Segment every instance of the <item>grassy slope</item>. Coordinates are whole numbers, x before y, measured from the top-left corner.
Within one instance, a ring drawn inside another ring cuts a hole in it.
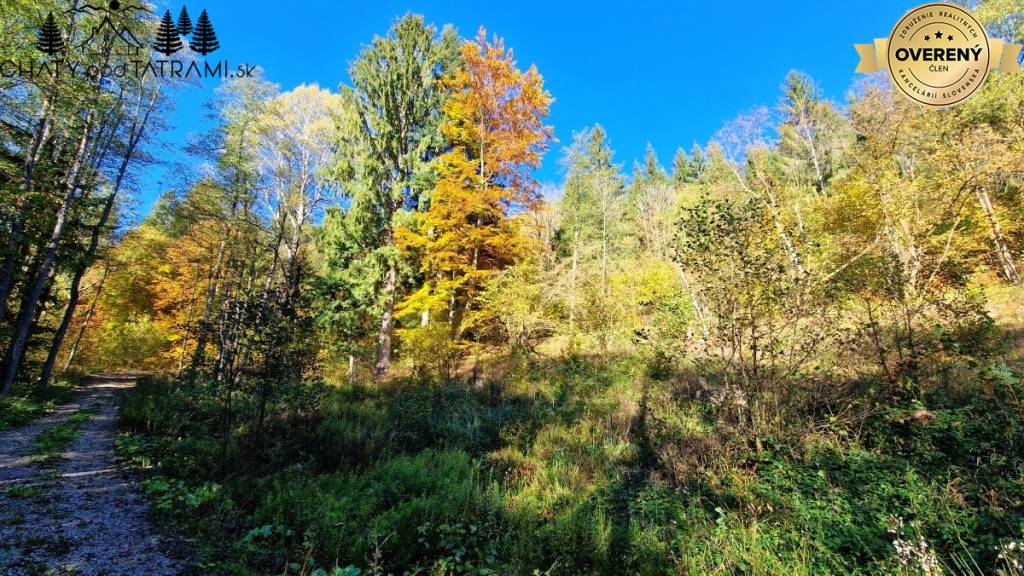
[[[920,403],[892,407],[853,430],[840,427],[772,442],[761,456],[715,429],[706,406],[663,402],[672,392],[670,383],[648,385],[648,424],[640,424],[636,368],[627,358],[607,367],[558,365],[532,371],[498,397],[451,388],[426,389],[344,390],[332,393],[324,417],[281,423],[261,463],[229,464],[224,478],[216,473],[221,447],[197,421],[171,435],[136,435],[122,441],[123,453],[156,468],[148,485],[161,509],[213,547],[200,554],[218,567],[248,565],[258,573],[288,559],[300,565],[368,565],[377,554],[388,571],[418,569],[426,573],[530,573],[535,569],[563,574],[600,573],[874,573],[894,571],[893,539],[925,537],[947,562],[968,554],[987,571],[994,565],[996,545],[1021,535],[1024,516],[1024,424],[1019,409],[978,391],[955,396],[934,395],[923,400],[930,417],[919,419]],[[171,409],[164,383],[152,382],[139,388],[126,411],[126,425],[137,425],[138,402]],[[185,403],[163,414],[173,421],[196,406]],[[905,521],[898,535],[888,531],[899,517]]]
[[[217,398],[208,388],[146,379],[129,397],[123,412],[121,453],[149,472],[148,487],[162,516],[193,535],[200,571],[245,574],[278,573],[290,561],[289,574],[311,573],[314,567],[353,566],[344,574],[367,573],[470,574],[870,574],[903,572],[895,543],[915,543],[901,558],[913,564],[935,552],[950,574],[989,574],[1006,565],[996,557],[998,547],[1024,536],[1024,421],[1019,350],[1008,350],[1003,360],[984,363],[950,387],[883,407],[864,420],[834,419],[810,425],[795,422],[769,439],[760,454],[708,404],[692,400],[677,378],[654,378],[638,358],[620,358],[608,363],[560,360],[510,373],[504,381],[482,390],[401,381],[386,388],[296,389],[316,410],[294,406],[292,416],[276,421],[257,439],[247,421],[252,408],[237,398],[234,441],[222,445]],[[1014,342],[1014,296],[992,300],[1009,342]]]

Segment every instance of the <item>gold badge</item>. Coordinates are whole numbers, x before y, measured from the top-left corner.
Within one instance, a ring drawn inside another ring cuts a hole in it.
[[[854,45],[862,59],[856,72],[873,72],[883,68],[888,70],[894,85],[909,98],[924,105],[939,108],[954,105],[967,99],[979,89],[991,69],[997,68],[1006,72],[1018,71],[1017,56],[1021,46],[1005,44],[1000,39],[990,39],[982,25],[968,12],[959,6],[946,3],[929,3],[914,8],[898,21],[888,39],[876,39],[874,44]]]

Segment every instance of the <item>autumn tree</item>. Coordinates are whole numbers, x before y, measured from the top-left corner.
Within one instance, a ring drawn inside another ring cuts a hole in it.
[[[778,150],[791,181],[798,186],[810,186],[817,194],[826,194],[828,181],[846,164],[848,151],[853,135],[848,124],[831,103],[822,98],[816,85],[807,75],[795,71],[786,76],[780,107],[782,119],[779,129]]]
[[[695,183],[701,179],[705,166],[705,159],[703,151],[699,146],[694,145],[689,155],[681,148],[677,149],[676,153],[673,159],[671,175],[672,181],[677,185]]]
[[[257,185],[264,210],[273,234],[270,246],[273,261],[267,273],[269,278],[279,273],[284,282],[285,298],[295,297],[301,287],[306,249],[312,224],[319,220],[326,205],[332,201],[335,190],[327,171],[335,152],[335,119],[340,107],[339,97],[315,86],[302,85],[269,101],[258,121],[258,138],[255,142],[257,171],[261,180]]]
[[[23,82],[17,90],[2,90],[3,127],[0,132],[6,152],[4,158],[2,250],[0,265],[0,314],[6,346],[0,380],[0,395],[7,392],[19,376],[29,376],[21,371],[33,351],[33,342],[46,341],[47,347],[43,382],[49,379],[55,352],[67,331],[66,322],[78,302],[61,287],[80,283],[73,278],[91,263],[102,238],[110,234],[111,220],[122,185],[135,167],[146,160],[142,150],[146,135],[159,125],[155,111],[162,87],[148,79],[110,74],[120,65],[128,66],[127,56],[116,50],[113,37],[90,43],[79,55],[85,74],[45,75]],[[98,16],[90,14],[55,22],[68,45],[80,45],[98,22]],[[36,20],[30,2],[12,6],[11,39],[21,36],[28,47],[36,33],[25,26]],[[147,39],[151,32],[148,20],[141,19],[124,24],[134,36]],[[57,326],[51,327],[43,312],[51,305],[63,310]],[[53,328],[56,338],[32,338]],[[6,56],[17,53],[5,48]]]
[[[203,140],[209,147],[196,148],[192,152],[216,165],[213,186],[193,187],[189,194],[194,200],[168,210],[167,217],[184,229],[199,227],[205,230],[216,230],[215,246],[203,261],[203,272],[208,280],[202,285],[199,309],[194,310],[182,340],[187,341],[187,333],[196,342],[190,363],[191,369],[199,369],[205,362],[208,342],[218,334],[219,346],[223,348],[225,331],[217,329],[217,319],[223,313],[223,305],[231,294],[257,281],[247,278],[255,273],[245,269],[257,261],[254,235],[259,229],[256,216],[259,180],[256,143],[260,136],[261,122],[269,102],[278,94],[278,87],[258,77],[235,79],[219,88],[212,103],[212,116],[216,121],[215,128]]]
[[[526,209],[538,202],[537,186],[531,175],[552,138],[551,128],[543,124],[551,99],[536,68],[518,70],[511,50],[507,50],[499,37],[489,42],[482,27],[475,41],[463,43],[461,50],[463,66],[445,78],[444,84],[453,93],[444,106],[445,121],[442,130],[453,148],[435,161],[438,178],[427,209],[413,225],[400,230],[399,246],[418,257],[424,285],[401,304],[401,313],[428,322],[434,316],[445,318],[451,339],[457,341],[463,336],[464,322],[487,278],[495,271],[509,266],[522,258],[524,248],[515,222],[508,217],[511,211]]]

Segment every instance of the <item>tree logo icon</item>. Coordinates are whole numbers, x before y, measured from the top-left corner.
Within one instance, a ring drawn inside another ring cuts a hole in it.
[[[194,25],[187,8],[183,5],[175,21],[168,9],[158,21],[151,46],[154,51],[168,57],[182,50],[185,46],[183,39],[191,38],[189,45],[193,52],[206,56],[221,47],[207,11],[203,10]],[[145,46],[132,33],[125,21],[136,11],[149,12],[147,8],[126,0],[111,0],[94,5],[87,0],[83,3],[71,2],[72,8],[65,14],[96,14],[102,16],[98,24],[92,26],[91,32],[80,45],[75,41],[74,48],[86,47],[98,37],[118,37],[136,53]],[[47,56],[54,57],[67,51],[71,38],[66,38],[51,11],[42,23],[37,34],[36,48]]]
[[[220,45],[209,17],[204,8],[194,26],[187,9],[183,6],[175,23],[168,9],[158,25],[153,46],[154,50],[169,57],[183,48],[182,37],[187,37],[191,34],[190,48],[195,52],[204,56],[217,50]]]
[[[49,56],[53,57],[65,50],[65,44],[61,32],[56,23],[51,11],[47,17],[38,35],[38,42],[36,46],[40,51]]]
[[[158,27],[155,36],[155,40],[152,46],[154,50],[166,56],[169,56],[180,50],[183,46],[179,35],[177,26],[172,18],[169,10],[167,10]]]
[[[177,22],[177,30],[180,36],[187,36],[192,32],[193,28],[191,19],[188,13],[187,8],[183,6],[179,14]]]
[[[198,20],[193,34],[191,46],[192,50],[204,56],[218,49],[220,46],[206,10],[204,8]]]

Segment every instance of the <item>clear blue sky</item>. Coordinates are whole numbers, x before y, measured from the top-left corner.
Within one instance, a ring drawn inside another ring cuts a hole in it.
[[[208,12],[222,46],[215,56],[261,65],[267,79],[288,89],[306,82],[334,89],[347,79],[347,66],[374,35],[386,33],[393,19],[411,11],[439,26],[451,22],[463,37],[472,37],[480,25],[504,37],[522,67],[536,63],[555,99],[549,119],[560,141],[545,158],[537,177],[544,182],[561,182],[560,147],[571,141],[572,133],[598,122],[608,130],[619,161],[628,171],[650,141],[664,166],[669,164],[676,148],[706,143],[723,122],[755,106],[777,104],[780,85],[789,69],[803,70],[814,77],[828,97],[844,101],[858,58],[852,44],[886,36],[899,17],[920,1],[888,0],[786,2],[734,0],[691,2],[648,1],[622,2],[543,0],[425,2],[410,0],[271,2],[267,1],[185,0],[194,21],[204,7]],[[220,80],[209,79],[202,88],[185,88],[168,120],[173,128],[161,137],[171,150],[204,128],[202,106]],[[155,167],[142,179],[139,210],[145,213],[159,193],[179,182],[169,171]],[[160,1],[156,8],[178,14],[183,0]]]

